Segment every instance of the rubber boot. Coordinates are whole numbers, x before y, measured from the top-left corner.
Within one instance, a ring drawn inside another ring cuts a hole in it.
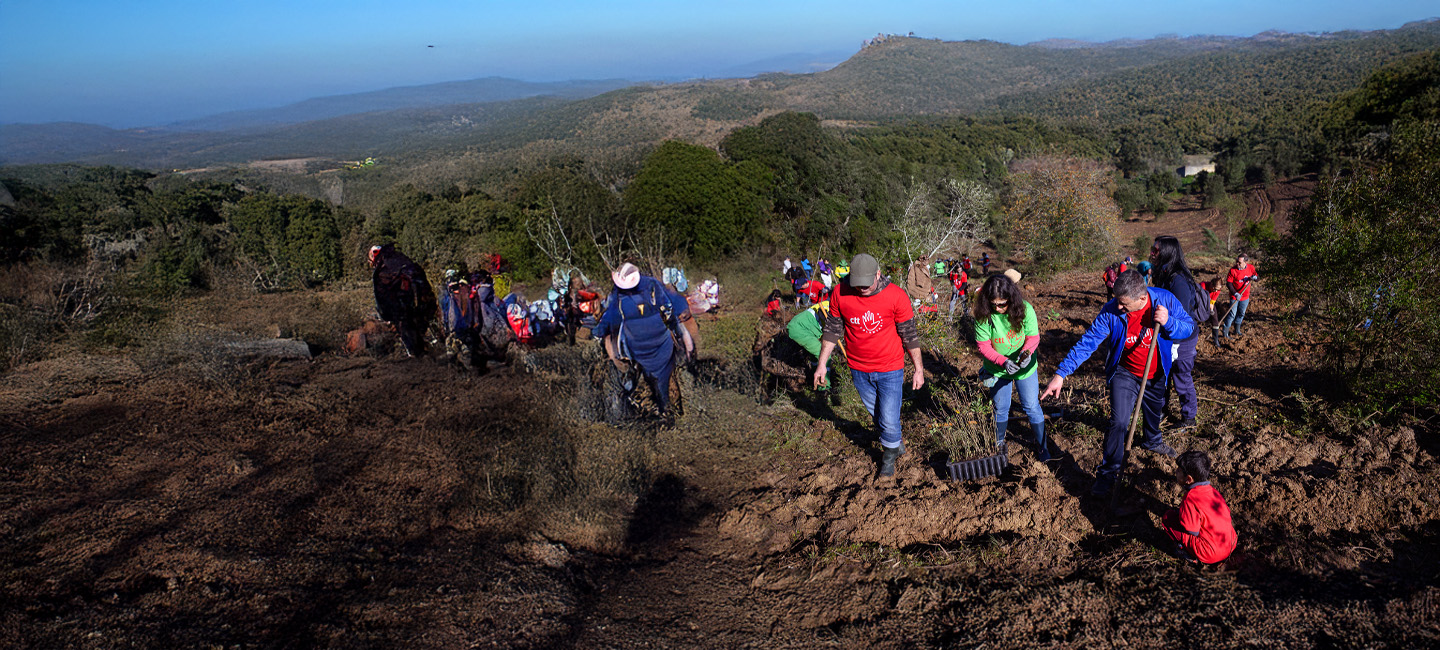
[[[893,448],[884,448],[879,472],[879,476],[884,477],[892,477],[895,473],[895,466],[897,458],[905,453],[905,449],[902,442],[900,446]]]
[[[1237,322],[1234,327],[1235,327],[1235,335],[1234,333],[1235,338],[1239,338],[1242,336],[1241,327],[1241,323]]]
[[[1047,462],[1051,460],[1051,456],[1048,447],[1048,442],[1045,435],[1045,421],[1031,422],[1032,430],[1034,431],[1036,442],[1039,448],[1037,455],[1037,459],[1041,462]]]
[[[1221,347],[1220,334],[1220,329],[1217,327],[1213,327],[1212,330],[1213,340],[1214,346],[1218,348]]]
[[[1005,437],[1008,421],[1000,421],[996,423],[996,449],[1003,449],[1005,445]]]

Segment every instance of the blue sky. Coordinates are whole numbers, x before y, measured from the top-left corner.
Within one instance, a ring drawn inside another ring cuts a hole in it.
[[[611,0],[607,2],[386,0],[0,0],[0,122],[84,121],[116,127],[155,125],[230,110],[276,106],[318,96],[488,76],[503,76],[536,81],[590,78],[662,79],[720,75],[740,64],[791,53],[814,53],[839,60],[858,49],[861,40],[878,32],[907,33],[950,40],[983,39],[1020,43],[1055,37],[1095,40],[1175,34],[1251,35],[1271,28],[1296,32],[1394,28],[1410,21],[1440,15],[1436,0],[1333,1],[1321,0],[1168,2],[1094,1],[784,1]]]

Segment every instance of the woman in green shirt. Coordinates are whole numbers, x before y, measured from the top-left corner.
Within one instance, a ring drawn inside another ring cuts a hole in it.
[[[990,396],[995,409],[997,447],[1003,448],[1012,400],[1012,389],[1019,393],[1021,405],[1030,423],[1039,447],[1038,457],[1042,462],[1050,460],[1044,432],[1044,416],[1038,400],[1038,359],[1035,352],[1039,344],[1038,322],[1033,307],[1025,301],[1021,290],[1014,281],[1002,274],[989,277],[980,290],[974,310],[976,340],[985,362],[980,372],[980,377]]]

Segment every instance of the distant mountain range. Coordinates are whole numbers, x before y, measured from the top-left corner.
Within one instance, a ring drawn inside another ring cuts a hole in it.
[[[1440,46],[1440,21],[1430,20],[1393,30],[1315,35],[1268,32],[1251,37],[1173,37],[1093,43],[1051,40],[1021,46],[988,41],[948,41],[890,36],[861,49],[839,65],[804,74],[772,73],[745,78],[634,85],[618,80],[540,84],[493,78],[313,99],[277,109],[232,113],[151,129],[116,130],[82,124],[0,125],[0,163],[87,162],[154,168],[184,168],[243,163],[260,159],[315,157],[349,160],[370,155],[433,158],[460,154],[492,156],[509,151],[528,159],[559,154],[580,155],[646,145],[672,138],[714,145],[730,130],[782,110],[813,111],[825,119],[863,122],[929,115],[961,115],[999,112],[1048,116],[1056,119],[1113,121],[1186,110],[1196,103],[1231,113],[1314,104],[1354,86],[1373,68],[1410,53]],[[753,69],[790,68],[811,56],[798,55],[741,66]],[[1213,114],[1195,114],[1194,120],[1210,120],[1213,127],[1194,138],[1226,137]]]
[[[499,77],[488,77],[470,80],[391,88],[370,92],[319,97],[276,108],[229,112],[165,125],[166,129],[182,131],[215,131],[263,127],[312,121],[361,113],[422,108],[457,104],[494,102],[545,96],[569,99],[581,99],[631,85],[636,82],[617,79],[550,82],[531,82]]]

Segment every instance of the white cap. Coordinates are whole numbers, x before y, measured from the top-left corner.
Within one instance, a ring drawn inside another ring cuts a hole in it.
[[[634,265],[630,263],[624,263],[612,273],[612,279],[617,289],[632,289],[637,286],[640,278],[640,273],[638,268]]]

